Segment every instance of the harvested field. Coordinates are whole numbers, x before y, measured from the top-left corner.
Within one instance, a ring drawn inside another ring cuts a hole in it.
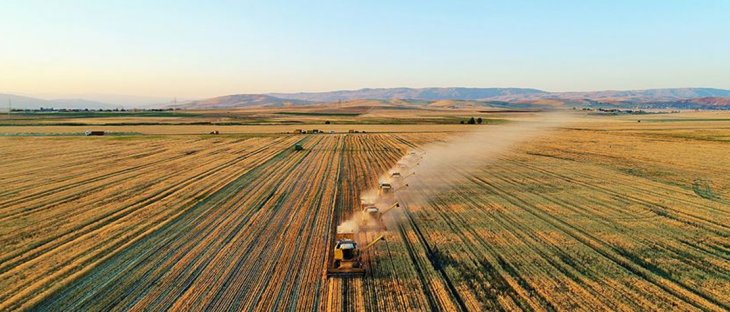
[[[320,135],[142,136],[126,138],[36,137],[0,138],[0,255],[0,310],[308,310],[312,311],[489,310],[692,310],[722,311],[730,309],[730,154],[729,122],[684,122],[674,130],[670,122],[640,123],[613,120],[604,123],[588,122],[554,130],[532,138],[470,171],[454,164],[448,178],[433,176],[396,195],[403,206],[395,226],[389,226],[385,241],[374,246],[365,256],[368,273],[361,279],[327,278],[325,270],[336,224],[353,216],[362,192],[372,187],[407,151],[460,134],[446,131]],[[374,238],[379,232],[361,233],[362,241]],[[291,148],[299,141],[305,148],[301,152]]]
[[[110,125],[97,128],[112,133],[125,133],[171,135],[205,135],[214,130],[219,130],[221,134],[244,134],[249,133],[264,134],[275,134],[290,133],[296,129],[316,129],[327,132],[334,131],[341,133],[346,133],[351,129],[370,133],[389,132],[458,132],[468,130],[467,126],[458,124],[425,126],[421,125],[376,125],[367,124],[345,125],[324,125],[320,124],[314,125],[276,125],[172,125],[168,126],[158,125],[120,126]],[[32,125],[28,126],[0,126],[0,135],[45,134],[81,134],[90,128],[97,129],[90,126],[45,126]]]

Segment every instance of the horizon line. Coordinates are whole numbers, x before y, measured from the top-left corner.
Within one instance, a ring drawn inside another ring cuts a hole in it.
[[[56,100],[68,100],[72,99],[87,100],[78,96],[92,97],[101,96],[136,97],[142,98],[175,99],[188,99],[186,100],[213,98],[218,97],[236,95],[261,95],[284,94],[308,94],[338,92],[347,92],[369,90],[402,89],[409,89],[413,90],[424,89],[524,89],[535,90],[547,93],[575,93],[598,92],[615,92],[638,91],[660,90],[683,89],[705,89],[726,90],[730,91],[730,88],[702,86],[676,87],[633,88],[625,89],[597,89],[581,91],[558,91],[529,87],[492,87],[484,86],[480,87],[448,86],[415,87],[400,86],[396,87],[366,87],[354,88],[330,89],[323,91],[314,91],[310,90],[302,91],[278,91],[256,92],[245,92],[223,93],[216,95],[209,95],[193,97],[188,97],[132,94],[110,93],[83,93],[71,92],[66,95],[52,96],[44,95],[45,92],[34,93],[5,91],[0,92],[1,95],[12,96],[20,96],[31,97],[49,101]],[[58,92],[49,92],[50,95]]]

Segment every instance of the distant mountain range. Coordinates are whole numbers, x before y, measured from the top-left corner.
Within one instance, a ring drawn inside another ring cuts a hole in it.
[[[639,90],[617,91],[572,92],[565,92],[551,93],[559,97],[568,98],[614,99],[639,100],[672,100],[696,98],[709,97],[730,97],[730,90],[710,88],[670,88],[668,89],[653,89]]]
[[[730,90],[709,88],[681,88],[614,91],[572,92],[549,92],[536,89],[522,88],[379,88],[375,89],[346,90],[327,92],[291,93],[249,94],[231,95],[181,103],[175,108],[192,109],[240,108],[257,107],[280,107],[302,105],[313,105],[344,101],[348,102],[362,99],[385,101],[393,106],[410,106],[452,108],[468,107],[529,108],[551,108],[572,107],[653,108],[710,109],[730,109],[726,103],[730,98]]]
[[[268,107],[283,107],[307,105],[324,105],[334,103],[349,105],[371,105],[396,107],[461,108],[520,108],[543,109],[581,107],[627,108],[723,109],[730,109],[730,90],[710,88],[680,88],[633,90],[618,90],[583,92],[552,92],[527,88],[372,88],[323,92],[249,94],[235,94],[199,100],[179,102],[175,105],[160,104],[147,106],[147,108],[170,107],[184,109],[226,109]],[[14,109],[37,109],[44,107],[79,109],[112,109],[124,106],[83,99],[64,99],[48,100],[8,94],[0,94],[0,110],[6,110],[9,99]],[[128,108],[133,105],[123,105]]]
[[[275,93],[267,94],[276,97],[286,99],[294,99],[315,102],[330,102],[344,100],[367,99],[377,99],[381,100],[396,99],[437,100],[453,99],[464,100],[474,100],[487,99],[508,96],[514,96],[537,95],[548,94],[548,92],[535,89],[523,88],[416,88],[379,88],[375,89],[368,89],[305,93]]]

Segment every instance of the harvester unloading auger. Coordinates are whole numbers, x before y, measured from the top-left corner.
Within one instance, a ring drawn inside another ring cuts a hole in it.
[[[355,240],[355,232],[349,229],[345,229],[338,225],[333,253],[327,272],[327,276],[348,277],[355,277],[365,275],[365,269],[361,260],[363,253],[378,242],[384,239],[385,235],[382,234],[362,248],[358,248],[358,244]]]

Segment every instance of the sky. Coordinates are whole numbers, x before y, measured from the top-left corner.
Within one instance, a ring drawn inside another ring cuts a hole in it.
[[[730,89],[730,0],[562,1],[402,1],[382,0],[354,1],[115,1],[72,1],[0,0],[0,92],[50,97],[78,97],[91,94],[128,95],[167,98],[201,98],[240,93],[319,91],[384,87],[527,87],[553,91],[577,91],[679,87],[713,87]]]

